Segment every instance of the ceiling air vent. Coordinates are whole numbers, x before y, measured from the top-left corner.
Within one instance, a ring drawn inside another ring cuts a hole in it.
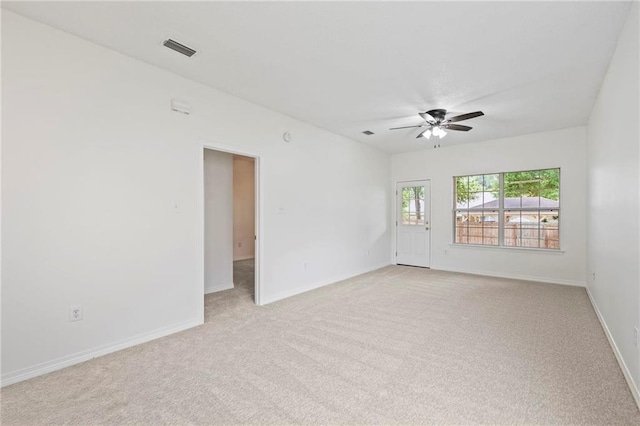
[[[182,54],[188,57],[189,57],[193,56],[196,52],[196,50],[195,50],[175,41],[171,39],[168,39],[163,42],[164,46]]]
[[[374,132],[368,130],[361,132],[366,135],[373,135],[374,133]]]

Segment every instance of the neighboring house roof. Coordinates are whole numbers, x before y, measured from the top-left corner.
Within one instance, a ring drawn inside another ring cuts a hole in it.
[[[558,201],[542,197],[509,197],[504,199],[504,209],[517,208],[548,208],[552,209],[560,207]],[[470,206],[470,208],[499,209],[499,200],[494,200],[480,205]]]

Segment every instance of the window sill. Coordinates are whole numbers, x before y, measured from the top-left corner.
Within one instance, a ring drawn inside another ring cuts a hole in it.
[[[494,246],[471,244],[449,243],[449,246],[453,248],[472,249],[494,250],[499,251],[522,252],[533,252],[541,254],[558,255],[563,255],[565,252],[559,249],[543,249],[539,248],[519,247]]]

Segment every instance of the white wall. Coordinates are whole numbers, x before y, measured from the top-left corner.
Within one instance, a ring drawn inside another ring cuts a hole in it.
[[[627,369],[635,384],[635,396],[639,403],[637,389],[640,379],[640,364],[638,348],[634,344],[634,327],[640,325],[640,215],[639,194],[640,135],[639,124],[640,119],[639,60],[640,55],[639,5],[634,3],[606,75],[588,125],[588,254],[589,275],[588,287],[594,302]]]
[[[425,150],[392,156],[392,182],[394,189],[396,181],[422,179],[431,179],[431,265],[433,269],[449,270],[585,286],[586,250],[586,128],[567,129],[471,144]],[[560,241],[562,253],[538,250],[453,246],[453,176],[549,168],[561,167],[561,196]]]
[[[233,228],[234,224],[233,213],[233,189],[234,163],[232,154],[212,150],[204,149],[204,206],[205,210],[204,221],[204,247],[205,251],[204,262],[204,293],[210,293],[233,288]]]
[[[234,156],[233,161],[233,260],[241,260],[254,258],[255,254],[255,245],[254,241],[255,231],[255,163],[253,159],[249,157],[239,156]]]
[[[262,302],[268,302],[389,263],[389,156],[377,150],[231,96],[3,10],[2,19],[2,377],[5,384],[202,322],[203,314],[202,144],[205,139],[259,153],[262,196]],[[191,103],[191,116],[172,112],[168,104],[173,97]],[[84,321],[68,322],[69,306],[83,305]],[[281,140],[285,130],[294,135],[291,144]],[[345,215],[346,206],[357,215]]]

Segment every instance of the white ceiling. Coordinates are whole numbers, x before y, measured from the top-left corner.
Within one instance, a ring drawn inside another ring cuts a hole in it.
[[[486,140],[585,124],[588,118],[629,8],[630,2],[307,2],[228,2],[19,2],[3,2],[2,7],[216,88],[334,132],[394,153],[430,147],[426,139],[415,139],[418,129],[388,131],[390,127],[420,124],[417,112],[441,107],[458,114],[482,109],[486,116],[459,123],[475,127],[469,133],[451,132],[442,141],[442,146]],[[197,49],[199,54],[189,59],[160,45],[168,36]],[[361,134],[364,129],[376,132],[372,137]]]

